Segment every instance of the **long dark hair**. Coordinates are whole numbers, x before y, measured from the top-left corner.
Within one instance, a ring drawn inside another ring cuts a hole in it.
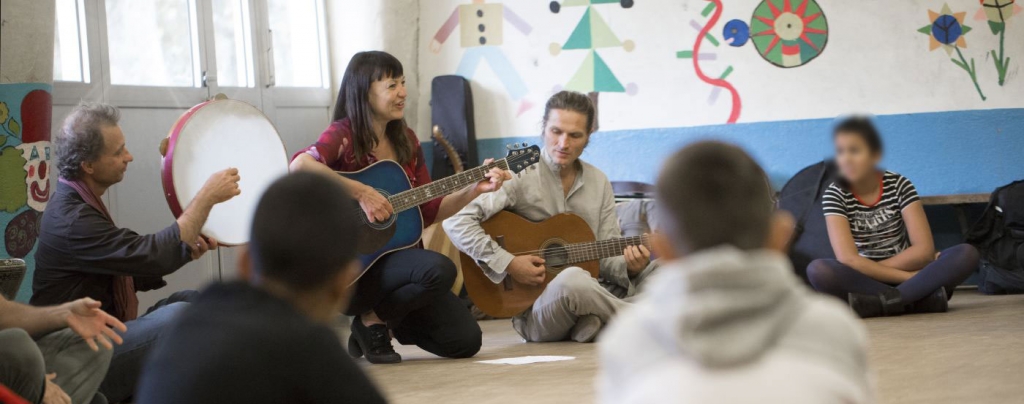
[[[333,115],[334,122],[349,117],[353,138],[353,146],[357,161],[363,162],[378,143],[373,128],[373,111],[369,101],[369,92],[372,83],[383,79],[403,77],[404,73],[402,65],[398,59],[388,53],[379,51],[369,51],[356,53],[349,63],[342,79]],[[407,164],[412,158],[412,148],[406,134],[407,125],[403,119],[388,122],[383,133],[392,145],[396,159],[400,164]]]

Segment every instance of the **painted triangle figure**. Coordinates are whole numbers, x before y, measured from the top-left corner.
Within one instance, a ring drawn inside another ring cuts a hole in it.
[[[588,53],[580,67],[566,84],[563,89],[587,93],[612,92],[625,92],[631,95],[636,93],[636,85],[632,83],[624,86],[598,52],[597,49],[621,47],[629,53],[635,46],[632,40],[620,40],[594,6],[595,4],[618,3],[624,8],[630,8],[634,3],[630,0],[565,0],[560,3],[556,1],[550,3],[551,12],[559,13],[563,7],[583,6],[587,8],[566,42],[561,45],[554,43],[550,45],[550,52],[555,56],[563,50],[586,50]],[[596,94],[591,94],[592,98],[596,98]]]

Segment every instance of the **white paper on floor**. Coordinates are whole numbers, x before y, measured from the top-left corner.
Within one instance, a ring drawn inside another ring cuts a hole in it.
[[[576,357],[568,356],[522,356],[520,357],[515,357],[491,360],[477,361],[477,363],[492,364],[518,365],[547,362],[574,360]]]

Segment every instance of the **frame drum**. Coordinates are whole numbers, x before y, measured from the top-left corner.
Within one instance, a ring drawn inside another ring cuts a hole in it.
[[[240,176],[239,186],[241,193],[228,201],[215,205],[201,231],[203,235],[217,239],[223,245],[240,245],[248,242],[252,218],[259,200],[266,188],[275,180],[288,172],[288,157],[280,136],[268,118],[254,106],[237,100],[219,99],[202,103],[190,109],[177,120],[166,140],[166,148],[162,147],[162,183],[166,199],[174,216],[179,217],[213,173],[232,167],[237,168]]]

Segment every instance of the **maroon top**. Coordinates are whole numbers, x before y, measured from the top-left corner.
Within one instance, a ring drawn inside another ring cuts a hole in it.
[[[376,157],[370,152],[362,163],[356,158],[354,148],[350,146],[353,142],[350,121],[348,117],[334,122],[322,133],[314,144],[297,152],[292,158],[292,160],[304,153],[309,155],[321,163],[336,171],[349,172],[358,171],[378,161]],[[414,132],[407,128],[406,132],[408,140],[412,146],[412,159],[402,166],[412,186],[417,187],[430,183],[431,179],[425,163],[421,146]],[[436,218],[443,196],[420,205],[424,227],[431,225]]]

